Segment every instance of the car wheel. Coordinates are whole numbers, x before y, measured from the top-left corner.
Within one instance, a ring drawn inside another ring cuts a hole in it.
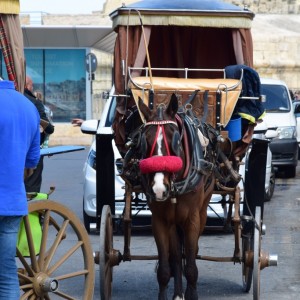
[[[285,176],[288,178],[294,178],[296,174],[296,167],[292,166],[287,166],[289,167],[285,167],[284,170]]]
[[[92,232],[91,231],[91,228],[90,227],[91,223],[96,223],[96,218],[90,216],[86,214],[85,210],[84,209],[84,204],[83,206],[83,219],[85,228],[88,233]]]
[[[275,187],[275,171],[273,166],[272,165],[271,170],[270,179],[268,188],[265,192],[265,201],[270,201],[273,195]]]

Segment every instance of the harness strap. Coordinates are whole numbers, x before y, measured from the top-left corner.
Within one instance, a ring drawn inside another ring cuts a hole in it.
[[[216,94],[216,120],[217,128],[221,127],[220,126],[221,118],[221,91],[217,91]]]
[[[152,145],[151,152],[150,153],[150,157],[152,157],[156,144],[159,132],[160,127],[161,128],[160,124],[157,128],[156,133],[155,139]]]
[[[186,130],[185,129],[184,122],[180,116],[181,115],[176,114],[176,116],[175,116],[182,129],[182,131],[181,129],[183,149],[184,151],[186,163],[185,161],[185,169],[183,173],[183,178],[186,178],[190,167],[190,151],[188,139]]]
[[[190,104],[194,99],[197,94],[200,90],[195,90],[188,99],[185,104],[186,106],[186,104]]]
[[[155,121],[146,123],[145,126],[150,125],[157,125],[157,127],[155,139],[152,145],[151,151],[150,153],[150,157],[153,155],[154,151],[157,141],[160,129],[162,130],[163,138],[164,143],[167,151],[167,155],[170,156],[170,152],[168,142],[167,144],[167,140],[165,130],[163,125],[166,124],[174,124],[177,126],[178,126],[176,122],[167,120],[163,120],[165,121]]]
[[[198,130],[195,125],[192,119],[184,113],[184,126],[187,133],[188,138],[188,142],[191,147],[192,151],[192,156],[189,160],[190,165],[188,170],[187,177],[180,181],[174,183],[175,188],[179,195],[183,194],[189,191],[195,190],[201,180],[202,174],[198,171],[201,170],[201,164],[203,160],[203,151],[199,140],[196,136],[197,134],[196,130]]]
[[[162,128],[163,137],[164,141],[168,156],[170,156],[170,152],[168,143],[167,142],[165,130],[163,126],[161,126]]]
[[[207,116],[208,112],[208,92],[210,91],[206,90],[205,91],[203,96],[204,104],[204,109],[203,116],[201,120],[202,123],[205,123],[206,121]]]

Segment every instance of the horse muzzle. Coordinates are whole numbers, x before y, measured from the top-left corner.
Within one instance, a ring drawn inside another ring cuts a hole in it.
[[[155,173],[153,180],[152,189],[153,193],[155,196],[155,201],[157,201],[161,202],[167,200],[169,197],[170,186],[169,185],[169,180],[166,181],[165,174],[161,172],[157,172],[159,173]]]

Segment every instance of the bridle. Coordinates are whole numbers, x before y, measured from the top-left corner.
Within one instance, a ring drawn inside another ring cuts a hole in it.
[[[178,125],[175,121],[169,120],[163,120],[159,121],[152,121],[145,123],[144,127],[151,126],[157,126],[157,128],[154,141],[152,145],[149,157],[152,157],[154,152],[155,146],[157,144],[157,140],[159,135],[160,129],[162,130],[163,138],[164,143],[166,148],[167,154],[169,157],[170,155],[170,151],[165,131],[165,127],[164,125],[168,124],[172,124],[178,127]]]
[[[171,151],[170,146],[168,141],[165,127],[168,125],[175,126],[177,130],[179,127],[176,121],[170,120],[156,120],[154,121],[149,121],[144,124],[144,129],[142,133],[141,141],[144,146],[143,152],[148,152],[146,151],[147,141],[146,137],[147,131],[147,126],[149,129],[156,126],[155,133],[153,142],[151,146],[150,154],[139,162],[140,170],[143,175],[161,173],[170,173],[170,185],[168,189],[168,196],[163,198],[164,200],[159,201],[164,201],[170,197],[173,199],[175,194],[174,183],[176,179],[176,173],[180,171],[183,166],[183,162],[181,157],[173,154]],[[180,135],[179,131],[174,130],[171,142],[172,151],[177,154],[176,148],[180,149],[179,148],[180,139]],[[144,184],[148,200],[155,199],[153,192],[146,180],[147,176],[146,177],[142,176],[142,180]],[[158,152],[158,155],[154,154],[155,148],[158,143],[159,135],[162,135],[161,141],[165,146],[166,155]],[[178,144],[174,146],[175,142]],[[148,134],[152,134],[149,131]]]

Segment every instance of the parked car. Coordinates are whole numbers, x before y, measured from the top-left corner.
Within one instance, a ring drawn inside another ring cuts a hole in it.
[[[96,223],[96,144],[94,139],[90,148],[83,170],[84,175],[83,196],[83,216],[85,228],[90,232],[91,224]],[[95,135],[98,127],[105,127],[110,131],[114,116],[116,105],[116,97],[112,96],[107,99],[100,121],[96,120],[86,120],[81,126],[81,130],[83,133]],[[124,183],[120,176],[117,175],[118,171],[115,164],[115,213],[116,217],[121,216],[124,206]],[[270,200],[273,194],[275,183],[275,174],[274,174],[271,162],[271,153],[269,150],[268,154],[266,174],[265,200]],[[213,195],[208,210],[208,217],[213,218],[226,217],[227,206],[222,207],[221,203],[222,197],[219,195]],[[138,217],[148,217],[152,215],[147,205],[146,197],[143,194],[138,196],[141,201],[132,201],[132,215]],[[114,141],[112,141],[114,150],[115,160],[121,157],[115,145]],[[240,173],[244,179],[245,167],[243,164],[240,169]],[[266,131],[267,127],[260,128],[261,125],[256,128],[260,131],[258,132]],[[243,184],[241,180],[240,187],[243,195]],[[261,137],[255,136],[258,138],[264,138],[266,137]],[[113,95],[113,89],[110,94]]]
[[[287,177],[295,177],[296,171],[296,167],[298,163],[298,147],[297,136],[300,137],[300,131],[297,132],[296,121],[294,110],[288,87],[283,81],[272,79],[261,78],[261,94],[265,96],[264,106],[266,110],[266,115],[264,119],[268,127],[268,135],[272,136],[270,144],[270,149],[272,153],[272,162],[275,168],[279,171],[283,171]]]

